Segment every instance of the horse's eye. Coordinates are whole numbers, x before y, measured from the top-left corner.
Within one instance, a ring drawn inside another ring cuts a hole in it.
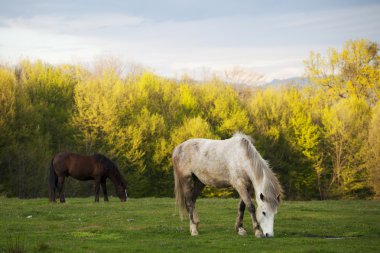
[[[266,213],[266,212],[262,212],[262,213],[265,217]]]

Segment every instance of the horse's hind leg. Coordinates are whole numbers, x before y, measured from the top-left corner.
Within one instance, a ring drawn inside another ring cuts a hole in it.
[[[246,235],[246,231],[243,227],[243,220],[245,208],[246,207],[244,201],[241,199],[240,199],[238,211],[238,215],[236,220],[235,227],[236,232],[240,235]]]
[[[49,197],[51,202],[56,202],[56,193],[58,181],[58,177],[55,177],[53,184],[55,184],[50,187]]]
[[[194,207],[193,208],[193,221],[189,220],[193,223],[189,225],[192,226],[192,224],[195,224],[196,230],[198,229],[199,223],[200,222],[197,211],[195,207],[196,199],[199,197],[203,190],[205,186],[198,178],[193,175],[193,180],[194,184],[192,194],[192,202]]]
[[[57,190],[58,184],[58,177],[56,177],[55,181],[55,185],[56,185],[53,192],[53,199],[55,203],[56,201],[56,195],[58,188]]]
[[[105,180],[101,182],[101,186],[103,191],[104,199],[104,201],[109,201],[107,191],[106,185],[106,181]]]
[[[99,202],[99,198],[100,184],[100,179],[95,179],[95,202]]]
[[[60,202],[63,203],[65,202],[64,192],[64,188],[65,176],[59,176],[58,178],[58,182],[57,187],[60,197]]]
[[[189,175],[185,180],[184,178],[183,190],[185,201],[186,208],[189,215],[190,225],[190,232],[192,236],[194,236],[198,235],[198,229],[197,231],[198,221],[198,217],[195,210],[195,201],[197,196],[193,193],[198,193],[200,188],[198,187],[196,191],[195,188],[195,183],[192,179]]]

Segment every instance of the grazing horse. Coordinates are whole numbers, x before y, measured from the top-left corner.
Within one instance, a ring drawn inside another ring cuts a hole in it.
[[[51,161],[50,170],[50,189],[49,198],[51,202],[56,202],[56,188],[59,194],[61,203],[65,202],[64,192],[63,194],[65,178],[66,177],[70,176],[78,180],[84,181],[91,180],[95,180],[95,202],[99,202],[99,196],[100,184],[104,194],[104,201],[108,201],[108,198],[106,184],[106,179],[109,178],[114,183],[117,195],[123,203],[127,198],[126,182],[122,176],[116,164],[105,156],[100,154],[86,156],[73,153],[64,152],[56,155],[54,157]]]
[[[237,133],[232,138],[224,140],[194,139],[187,140],[176,147],[173,152],[172,158],[174,170],[176,202],[182,217],[187,211],[190,221],[190,231],[191,235],[198,235],[198,229],[199,219],[195,207],[196,200],[206,185],[222,188],[231,186],[239,193],[240,199],[238,214],[235,225],[236,232],[240,235],[245,235],[246,231],[243,227],[243,217],[246,206],[251,217],[256,237],[270,237],[274,236],[273,230],[274,218],[280,202],[282,194],[282,188],[276,176],[272,171],[267,162],[261,156],[253,145],[250,137]],[[250,197],[250,193],[254,191],[257,205],[257,213]]]

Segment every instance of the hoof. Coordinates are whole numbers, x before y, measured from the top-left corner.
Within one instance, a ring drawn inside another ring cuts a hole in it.
[[[199,234],[197,230],[192,230],[191,232],[191,236],[198,236]]]
[[[244,236],[248,233],[246,231],[243,227],[239,227],[238,230],[238,235],[243,236]]]
[[[256,238],[260,238],[264,237],[263,233],[259,230],[256,230],[255,233]]]
[[[196,224],[192,224],[191,222],[190,226],[190,230],[191,236],[197,236],[198,234],[197,225]]]

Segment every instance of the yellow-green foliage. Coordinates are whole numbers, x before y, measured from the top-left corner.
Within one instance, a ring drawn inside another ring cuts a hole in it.
[[[319,53],[312,53],[306,64],[306,70],[313,83],[303,87],[288,86],[269,88],[252,87],[236,88],[217,79],[199,82],[187,78],[177,81],[158,76],[148,71],[133,71],[121,77],[119,67],[111,64],[98,66],[93,73],[80,66],[65,65],[53,66],[39,62],[22,61],[15,67],[0,66],[0,167],[1,171],[0,190],[9,195],[25,197],[46,195],[47,171],[50,160],[54,153],[67,150],[83,153],[103,153],[116,161],[129,184],[130,196],[171,196],[173,187],[171,156],[173,147],[190,138],[203,138],[224,139],[239,131],[251,135],[255,140],[255,145],[279,176],[288,198],[369,197],[375,192],[379,194],[378,160],[379,154],[379,106],[373,109],[379,98],[379,57],[377,44],[364,40],[346,42],[342,51],[331,49],[325,59]],[[89,194],[93,189],[79,184],[67,188],[68,194]],[[218,191],[207,188],[205,196],[231,196],[232,190]]]
[[[370,103],[376,103],[380,94],[380,66],[379,45],[374,42],[363,39],[361,40],[349,41],[344,44],[342,51],[333,48],[328,51],[328,56],[324,59],[320,53],[311,52],[309,60],[305,61],[307,74],[315,83],[321,86],[334,97],[340,97],[345,98],[352,96],[365,99]]]
[[[370,178],[370,182],[375,191],[377,199],[380,197],[380,104],[379,102],[373,110],[372,119],[369,128],[369,151],[367,159],[368,159],[369,174]]]
[[[323,127],[325,152],[323,153],[324,159],[330,159],[329,165],[332,169],[329,188],[337,190],[338,194],[348,195],[365,193],[364,189],[369,188],[368,171],[373,170],[374,164],[366,162],[371,152],[367,145],[368,141],[373,142],[373,137],[368,138],[370,118],[373,107],[379,100],[380,82],[380,64],[379,47],[377,43],[362,39],[361,40],[349,41],[345,43],[342,50],[330,49],[326,57],[322,57],[321,54],[312,52],[309,59],[305,61],[307,74],[311,80],[321,88],[322,93],[317,93],[321,96],[319,104],[315,104],[321,113]]]
[[[324,110],[323,121],[326,138],[326,146],[328,154],[331,158],[333,167],[333,175],[331,183],[336,183],[341,192],[345,193],[362,189],[369,185],[364,179],[366,171],[366,155],[368,152],[366,142],[368,135],[368,125],[370,121],[370,108],[363,100],[355,97],[351,97],[343,100],[331,107]]]
[[[16,76],[15,78],[14,72],[7,68],[0,68],[0,132],[2,132],[6,126],[13,119],[14,115],[15,92]]]

